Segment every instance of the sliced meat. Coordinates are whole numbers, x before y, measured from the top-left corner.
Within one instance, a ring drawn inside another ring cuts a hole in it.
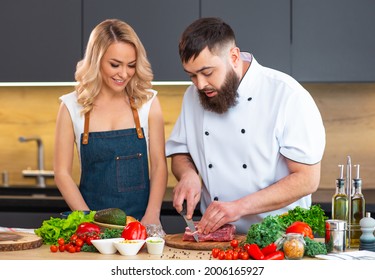
[[[208,234],[198,233],[198,236],[199,242],[208,241],[224,242],[233,240],[235,238],[236,228],[234,225],[229,224],[225,224],[217,230]],[[193,232],[192,233],[188,227],[186,227],[185,232],[183,236],[183,241],[194,241]]]

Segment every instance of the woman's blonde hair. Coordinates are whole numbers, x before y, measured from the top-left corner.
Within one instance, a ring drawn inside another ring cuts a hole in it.
[[[128,94],[129,98],[134,100],[134,106],[139,109],[153,94],[149,91],[153,77],[151,66],[147,58],[145,48],[137,35],[131,26],[121,20],[115,19],[107,19],[96,26],[93,30],[90,35],[85,54],[83,59],[77,63],[75,78],[78,83],[75,88],[78,95],[78,102],[83,108],[81,113],[84,114],[92,110],[95,97],[99,94],[102,86],[102,78],[100,70],[101,59],[111,44],[117,42],[129,43],[135,47],[137,57],[135,70],[135,74],[126,86],[124,94]]]

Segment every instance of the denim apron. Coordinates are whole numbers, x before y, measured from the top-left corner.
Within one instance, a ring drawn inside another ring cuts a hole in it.
[[[85,116],[84,132],[81,136],[81,170],[80,191],[87,204],[91,210],[99,210],[109,208],[120,208],[128,215],[132,216],[139,220],[143,217],[148,203],[150,183],[149,182],[148,160],[147,145],[144,136],[143,130],[140,126],[138,111],[134,108],[133,113],[136,128],[101,132],[88,132],[89,128],[89,111]]]

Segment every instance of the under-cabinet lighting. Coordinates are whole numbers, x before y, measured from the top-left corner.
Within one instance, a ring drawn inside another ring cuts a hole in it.
[[[31,87],[35,86],[38,87],[42,87],[47,86],[45,87],[62,86],[74,86],[78,83],[74,82],[0,82],[0,87]],[[161,86],[167,85],[165,86],[175,85],[179,86],[180,85],[190,85],[193,83],[190,81],[154,81],[153,80],[152,85]]]

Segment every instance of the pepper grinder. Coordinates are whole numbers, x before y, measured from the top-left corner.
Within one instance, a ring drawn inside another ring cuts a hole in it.
[[[375,219],[371,217],[371,213],[370,212],[366,212],[366,216],[360,220],[360,225],[362,233],[360,237],[359,251],[360,250],[366,250],[375,252],[375,238],[374,234],[375,226]]]

